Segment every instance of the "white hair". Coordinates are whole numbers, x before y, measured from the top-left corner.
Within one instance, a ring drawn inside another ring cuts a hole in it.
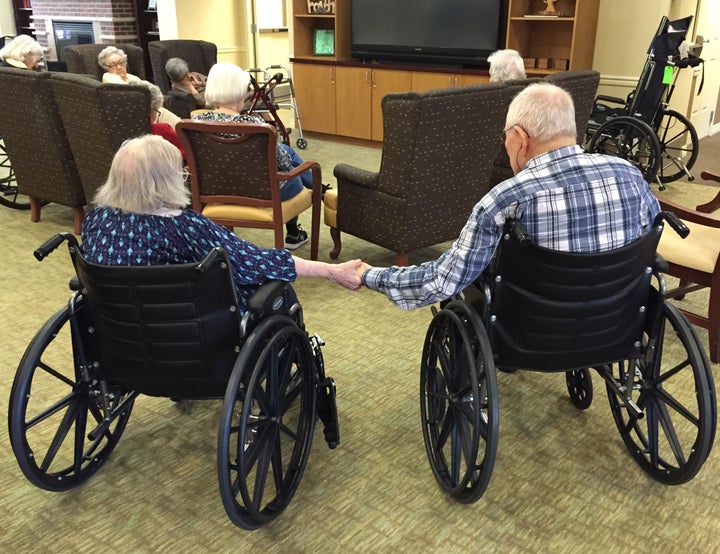
[[[246,71],[232,63],[226,62],[219,62],[212,66],[208,74],[205,91],[205,96],[206,104],[215,107],[241,101],[247,96],[250,83],[250,74]]]
[[[188,64],[182,58],[174,57],[168,60],[165,66],[165,70],[170,80],[178,82],[182,80],[189,72]]]
[[[122,50],[114,46],[108,46],[100,51],[97,58],[99,65],[104,69],[109,69],[105,63],[106,58],[113,54],[118,54],[122,57],[124,62],[127,64],[127,54]]]
[[[43,52],[41,45],[31,37],[28,35],[21,34],[14,38],[0,50],[0,57],[4,60],[13,60],[24,63],[27,56],[31,55],[42,56]]]
[[[491,82],[504,82],[509,80],[522,79],[526,78],[524,62],[518,51],[511,49],[504,49],[493,52],[488,58],[490,79]]]
[[[150,82],[145,80],[141,80],[139,84],[145,86],[150,92],[150,106],[151,110],[158,110],[163,107],[164,101],[164,96],[160,88],[156,85]]]
[[[558,86],[548,83],[542,82],[529,85],[517,94],[510,104],[507,115],[505,128],[518,126],[525,130],[529,136],[542,143],[563,136],[569,136],[576,137],[575,109],[572,98],[568,92]]]
[[[160,209],[166,208],[173,209],[186,207],[190,201],[190,194],[185,184],[182,169],[182,158],[179,149],[159,135],[144,135],[139,137],[125,141],[114,156],[107,181],[98,189],[94,201],[96,205],[114,208],[133,213],[153,213]]]

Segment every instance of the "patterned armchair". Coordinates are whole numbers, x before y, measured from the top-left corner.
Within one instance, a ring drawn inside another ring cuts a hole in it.
[[[468,87],[435,90],[422,93],[411,92],[386,95],[382,101],[384,137],[380,172],[373,172],[343,164],[336,165],[334,171],[338,184],[337,191],[328,191],[325,196],[325,222],[330,226],[334,244],[330,257],[337,258],[341,249],[341,231],[395,251],[397,265],[408,265],[408,253],[421,248],[456,238],[474,206],[490,188],[489,178],[510,97],[506,86],[499,84],[482,84]]]
[[[31,221],[36,222],[40,220],[40,210],[44,200],[74,208],[74,232],[79,233],[86,199],[70,146],[52,93],[50,73],[11,68],[0,68],[0,86],[7,101],[0,102],[0,131],[17,180],[18,192],[30,197]]]
[[[53,92],[82,183],[86,198],[91,202],[97,189],[107,178],[113,156],[121,144],[127,139],[151,132],[149,116],[150,104],[150,92],[145,86],[104,84],[91,77],[69,73],[53,73],[51,80]]]
[[[135,75],[141,79],[146,79],[146,73],[144,59],[144,53],[141,47],[130,44],[116,44],[87,44],[66,46],[64,50],[65,58],[68,72],[93,76],[100,81],[105,71],[98,63],[97,57],[100,52],[108,46],[114,46],[124,51],[128,58],[127,69],[128,73]]]

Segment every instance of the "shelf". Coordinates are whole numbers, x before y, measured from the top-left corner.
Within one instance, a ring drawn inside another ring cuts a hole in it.
[[[519,16],[509,18],[512,21],[537,22],[546,22],[569,21],[573,21],[576,19],[573,17],[551,17]]]
[[[293,17],[299,18],[318,19],[328,19],[333,20],[335,19],[335,15],[331,14],[297,14]]]

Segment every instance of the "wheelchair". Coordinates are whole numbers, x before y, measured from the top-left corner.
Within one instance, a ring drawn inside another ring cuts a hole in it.
[[[41,328],[26,349],[15,375],[9,403],[9,433],[13,451],[24,476],[33,484],[48,491],[65,491],[82,484],[99,470],[117,446],[139,395],[166,397],[176,400],[223,399],[217,442],[217,472],[221,499],[229,519],[242,529],[253,530],[272,522],[288,505],[300,484],[310,451],[317,418],[323,422],[325,439],[331,449],[340,444],[334,381],[325,375],[320,336],[305,333],[301,309],[289,284],[270,280],[250,297],[248,310],[240,317],[227,253],[215,247],[201,262],[160,266],[100,266],[85,261],[73,234],[57,234],[34,253],[40,261],[66,240],[76,273],[68,306],[59,310]]]
[[[699,140],[694,126],[684,115],[668,108],[681,69],[700,65],[704,61],[698,57],[701,49],[697,45],[689,56],[682,59],[678,48],[684,40],[693,17],[670,21],[664,16],[648,50],[648,56],[635,90],[629,94],[626,100],[610,96],[601,95],[597,96],[586,134],[585,149],[590,152],[599,152],[621,157],[629,161],[639,168],[648,183],[657,182],[660,190],[664,190],[666,184],[684,177],[691,181],[695,178],[690,172],[698,156]]]
[[[613,419],[631,456],[649,476],[664,484],[682,484],[693,478],[706,460],[715,438],[717,409],[711,364],[693,327],[664,296],[666,289],[656,248],[666,220],[686,237],[687,228],[670,212],[660,214],[649,233],[627,246],[607,252],[584,254],[553,251],[534,245],[519,222],[507,223],[494,260],[480,279],[461,294],[436,307],[424,341],[420,374],[420,398],[423,435],[428,460],[439,487],[455,500],[464,503],[475,502],[486,492],[497,456],[499,415],[497,369],[510,373],[521,369],[545,372],[564,372],[570,400],[580,411],[588,408],[593,400],[592,369],[604,380]]]

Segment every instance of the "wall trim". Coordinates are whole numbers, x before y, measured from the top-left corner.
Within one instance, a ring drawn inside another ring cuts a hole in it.
[[[633,76],[613,75],[601,75],[600,84],[602,85],[620,87],[632,88],[634,89],[637,85],[638,81],[638,77]]]

